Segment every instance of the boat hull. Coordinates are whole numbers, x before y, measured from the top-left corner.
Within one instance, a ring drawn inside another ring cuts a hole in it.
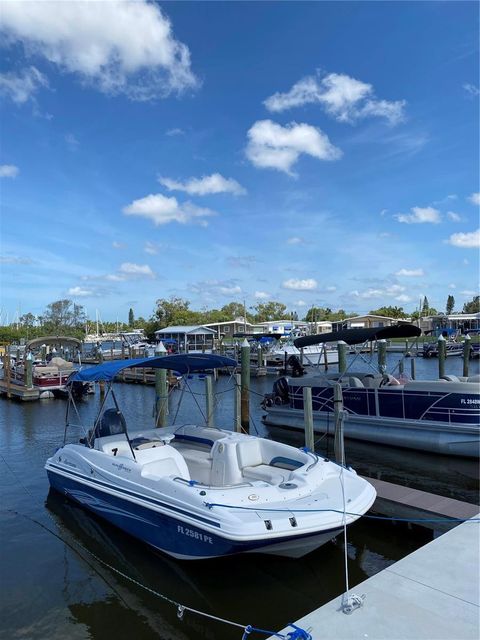
[[[137,496],[143,501],[133,500],[119,487],[106,488],[94,485],[94,481],[79,474],[73,474],[47,464],[47,472],[52,489],[73,500],[88,510],[143,542],[158,550],[178,559],[205,559],[243,553],[264,553],[296,558],[302,557],[326,543],[342,531],[342,527],[337,527],[319,532],[271,539],[257,539],[241,541],[229,539],[221,534],[219,522],[205,518],[205,527],[198,522],[194,524],[183,519],[163,512],[153,505],[145,506],[149,496]],[[191,515],[185,510],[184,514],[187,518]]]
[[[480,457],[480,432],[478,426],[463,424],[457,424],[429,421],[423,421],[412,419],[365,416],[348,414],[344,421],[344,436],[349,438],[434,453],[467,457]],[[304,430],[304,412],[300,409],[293,409],[289,407],[275,406],[267,409],[262,421],[268,425],[289,427],[295,429]],[[314,412],[314,428],[316,432],[334,435],[334,415],[330,412]]]

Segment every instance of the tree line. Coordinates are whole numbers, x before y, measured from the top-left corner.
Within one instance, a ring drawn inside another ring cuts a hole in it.
[[[127,322],[102,322],[102,332],[107,333],[132,329],[143,329],[148,337],[153,337],[155,331],[170,325],[199,325],[218,322],[226,322],[245,316],[246,320],[252,324],[281,319],[302,320],[307,322],[338,321],[359,315],[341,309],[334,311],[327,307],[310,307],[303,318],[299,318],[297,311],[289,311],[287,305],[280,302],[271,301],[246,308],[241,303],[231,302],[218,309],[192,310],[188,300],[173,296],[168,299],[163,298],[156,301],[154,311],[148,320],[142,317],[135,318],[134,310],[130,307]],[[49,303],[40,317],[30,313],[23,314],[16,322],[0,328],[0,341],[9,342],[22,338],[29,339],[36,337],[51,335],[69,335],[82,339],[87,332],[93,333],[95,329],[94,323],[88,319],[84,308],[70,300],[66,299]],[[368,314],[403,319],[408,317],[414,320],[423,316],[434,316],[442,313],[431,307],[425,295],[420,309],[408,314],[402,307],[386,306],[370,310]],[[463,305],[462,313],[480,313],[480,296],[474,296],[472,300]],[[455,298],[449,294],[446,303],[444,315],[451,315],[455,306]]]

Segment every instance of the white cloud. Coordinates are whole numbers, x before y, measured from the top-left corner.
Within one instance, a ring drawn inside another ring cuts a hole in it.
[[[297,245],[302,244],[306,241],[303,238],[299,237],[291,237],[287,239],[287,244],[293,245]]]
[[[226,296],[237,296],[243,292],[241,288],[236,282],[236,280],[226,280],[222,281],[216,280],[207,280],[195,283],[189,285],[189,289],[194,293],[212,301],[219,295]]]
[[[450,236],[448,243],[454,246],[461,248],[480,248],[480,229],[472,232],[462,233],[456,233]]]
[[[437,209],[430,207],[411,207],[411,214],[398,214],[394,217],[400,222],[410,224],[431,223],[438,224],[441,220],[440,212]]]
[[[230,256],[226,259],[228,264],[232,267],[237,268],[250,268],[254,266],[258,259],[254,256]]]
[[[324,289],[328,292],[335,292],[337,289],[337,287],[332,285],[328,286]]]
[[[409,296],[405,294],[401,294],[394,299],[399,302],[406,303],[411,302],[412,300],[411,296]]]
[[[271,297],[269,293],[262,291],[255,291],[254,295],[255,299],[260,300],[266,300],[271,298],[269,297]]]
[[[246,155],[253,165],[260,168],[271,168],[291,174],[291,167],[295,164],[302,153],[323,160],[335,160],[341,157],[342,153],[340,149],[331,144],[327,135],[317,128],[304,123],[297,124],[293,122],[284,127],[270,120],[256,121],[248,132],[248,143],[246,149]]]
[[[475,296],[479,295],[479,292],[474,290],[464,290],[460,292],[462,295],[470,297],[471,296]]]
[[[34,261],[33,260],[29,258],[18,256],[0,256],[0,264],[30,264]]]
[[[317,288],[317,282],[314,278],[302,279],[294,279],[292,278],[287,280],[282,283],[282,287],[286,289],[300,290],[313,290]]]
[[[306,302],[302,300],[299,300],[295,302],[295,306],[299,307],[303,307],[307,305],[307,303]]]
[[[75,135],[71,133],[67,133],[65,136],[65,140],[70,149],[74,150],[79,146],[79,142]]]
[[[476,192],[478,193],[473,193],[466,199],[470,202],[475,205],[480,205],[480,192]]]
[[[458,214],[452,211],[448,211],[447,213],[447,217],[452,221],[457,222],[461,221],[461,216]]]
[[[183,130],[179,128],[173,128],[171,129],[170,129],[165,132],[165,135],[171,137],[175,136],[184,135],[185,134],[184,130]]]
[[[234,195],[243,195],[247,192],[237,181],[232,178],[224,178],[219,172],[214,174],[200,178],[191,178],[184,183],[165,177],[159,177],[158,181],[169,190],[185,191],[190,195],[201,195],[225,193],[231,193]]]
[[[233,285],[235,286],[219,286],[218,289],[221,294],[228,295],[236,295],[241,293],[242,291],[241,287],[237,285]]]
[[[66,2],[7,2],[2,6],[2,18],[1,27],[7,43],[22,43],[28,55],[42,56],[65,72],[77,74],[85,82],[108,94],[124,94],[134,100],[148,100],[195,87],[198,83],[190,68],[190,54],[188,48],[174,38],[170,21],[166,18],[157,4],[143,0],[127,2],[113,0],[106,2],[72,1]]]
[[[13,165],[0,165],[0,178],[15,178],[19,173],[19,169],[17,166]]]
[[[456,284],[452,283],[451,283],[448,285],[449,289],[456,289]]]
[[[161,194],[151,194],[143,198],[134,201],[129,205],[122,209],[126,215],[134,215],[151,219],[156,226],[167,224],[174,221],[182,224],[186,224],[192,222],[205,226],[209,223],[203,219],[209,217],[216,215],[216,213],[206,208],[201,208],[189,202],[186,202],[180,205],[175,197],[167,197]]]
[[[23,104],[33,98],[38,89],[49,86],[47,79],[34,65],[24,69],[18,74],[12,72],[0,74],[0,92],[4,94],[17,104]],[[2,14],[6,12],[2,6]],[[15,3],[7,3],[12,6]]]
[[[160,246],[155,243],[148,241],[146,241],[144,248],[145,253],[152,255],[154,255],[158,254]]]
[[[126,248],[126,244],[121,242],[115,241],[112,242],[112,247],[115,249],[119,250],[124,249]]]
[[[69,288],[67,293],[72,296],[79,297],[89,297],[95,295],[93,290],[91,289],[86,289],[79,286],[74,286],[76,287]]]
[[[122,263],[119,269],[119,272],[129,277],[148,277],[152,278],[156,277],[149,265],[142,265],[131,263],[125,262],[127,263]]]
[[[305,77],[298,82],[286,93],[277,93],[264,100],[265,107],[272,112],[280,112],[291,108],[315,103],[320,104],[324,107],[325,111],[341,122],[353,122],[359,119],[370,116],[383,117],[391,124],[395,124],[404,118],[404,111],[405,101],[396,101],[376,100],[372,85],[357,80],[345,74],[330,73],[322,78],[311,76]]]
[[[364,291],[360,293],[358,290],[352,291],[350,295],[356,298],[365,299],[363,300],[391,297],[396,298],[394,299],[399,300],[405,296],[404,292],[406,288],[403,286],[394,284],[394,285],[376,288],[371,287]]]
[[[480,95],[480,91],[479,87],[473,84],[469,83],[466,83],[462,85],[464,90],[468,92],[470,95],[475,96],[475,97]]]
[[[395,273],[396,276],[413,277],[420,277],[425,275],[423,269],[420,268],[416,269],[409,269],[403,268],[401,269]]]

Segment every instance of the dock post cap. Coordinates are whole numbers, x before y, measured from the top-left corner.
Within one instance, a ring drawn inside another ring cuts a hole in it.
[[[155,354],[160,354],[167,353],[167,350],[164,345],[162,341],[161,341],[156,345],[155,350]]]

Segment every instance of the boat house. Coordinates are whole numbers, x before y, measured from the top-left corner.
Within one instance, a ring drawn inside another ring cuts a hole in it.
[[[162,341],[165,347],[173,352],[190,353],[208,353],[212,351],[214,347],[214,339],[217,333],[214,329],[201,325],[196,326],[171,326],[155,331],[155,335],[157,342]]]
[[[217,339],[230,338],[235,334],[242,333],[252,334],[263,331],[262,329],[258,329],[257,325],[254,325],[240,317],[229,321],[210,323],[206,323],[204,326],[215,331]]]

